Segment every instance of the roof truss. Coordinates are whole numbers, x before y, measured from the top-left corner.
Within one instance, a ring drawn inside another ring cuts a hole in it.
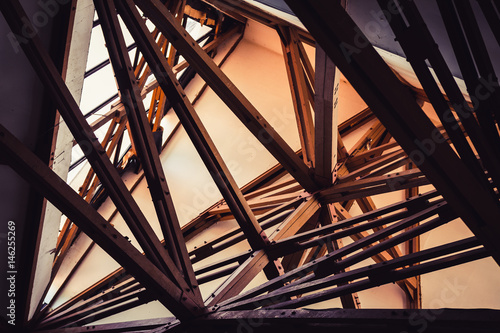
[[[302,149],[296,153],[219,68],[243,36],[241,24],[223,29],[222,19],[215,24],[214,36],[202,47],[183,28],[185,1],[132,0],[118,1],[94,0],[119,89],[119,99],[101,121],[89,125],[37,35],[20,44],[92,167],[78,194],[4,127],[0,124],[0,151],[9,158],[4,160],[68,217],[57,243],[51,284],[75,239],[83,232],[93,240],[62,285],[66,284],[94,245],[98,245],[123,267],[53,309],[58,290],[46,308],[40,304],[32,320],[17,323],[23,329],[57,332],[81,332],[78,327],[158,299],[176,318],[96,326],[94,332],[196,330],[209,324],[212,329],[234,329],[244,319],[246,323],[258,321],[260,331],[279,327],[295,331],[313,327],[359,330],[382,324],[395,331],[408,328],[410,316],[426,316],[423,309],[411,312],[359,309],[358,291],[396,282],[406,295],[408,308],[421,308],[420,275],[491,256],[500,264],[498,182],[499,175],[497,114],[500,104],[498,84],[495,80],[487,97],[472,105],[463,97],[414,4],[403,0],[390,23],[443,127],[439,129],[427,118],[415,98],[381,58],[338,1],[286,1],[308,29],[309,33],[241,1],[204,1],[241,22],[251,18],[274,28],[280,37]],[[199,95],[209,86],[280,164],[240,189],[195,111],[196,100],[189,101],[183,87],[187,84],[175,74],[185,69],[187,74],[197,72],[206,82]],[[158,154],[168,142],[155,143],[155,132],[160,130],[159,122],[171,107],[180,120],[170,135],[182,125],[224,198],[181,228]],[[490,59],[481,52],[465,52],[464,42],[474,43],[476,51],[485,47],[468,4],[448,1],[438,4],[470,92],[489,74],[495,77]],[[430,321],[434,330],[452,327],[461,332],[482,327],[486,331],[499,323],[494,310],[443,310]],[[460,217],[476,236],[421,251],[419,236],[449,222]],[[335,128],[333,120],[341,72],[369,106]],[[127,224],[144,253],[140,252],[91,206],[102,188],[111,199]],[[164,238],[157,236],[130,192],[145,176]],[[0,2],[0,8],[12,31],[20,36],[28,18],[18,0]],[[235,219],[239,227],[190,249],[184,244],[219,221]],[[125,159],[135,155],[140,162],[141,176],[132,189],[127,188],[119,173]],[[339,297],[347,310],[326,310],[319,313],[295,309]],[[377,208],[370,196],[404,190],[406,200]],[[228,255],[203,266],[192,267],[242,241],[248,242],[250,251]],[[131,63],[117,15],[129,29],[140,55]],[[346,150],[341,139],[370,121],[374,122],[350,151]],[[207,298],[203,300],[198,286],[225,277],[224,282]],[[212,57],[220,44],[232,40],[232,49],[217,64]],[[123,135],[129,135],[132,143],[128,155],[120,156]],[[260,272],[264,272],[268,281],[243,292]],[[314,69],[304,47],[317,44]],[[108,124],[105,139],[100,143],[93,131]],[[419,195],[418,188],[431,183],[437,190]],[[157,27],[152,33],[146,26],[138,9]],[[352,216],[348,212],[356,202],[364,214]],[[430,60],[445,96],[424,60]],[[352,267],[370,257],[376,264],[362,267]],[[143,100],[149,91],[154,94],[148,111]],[[499,19],[489,12],[487,21],[493,28]],[[379,0],[380,7],[388,8],[393,2]],[[456,24],[471,27],[458,34]],[[496,4],[482,4],[485,13]],[[289,326],[296,319],[302,327]],[[347,245],[341,242],[348,237],[353,241]],[[145,84],[151,74],[157,79]]]

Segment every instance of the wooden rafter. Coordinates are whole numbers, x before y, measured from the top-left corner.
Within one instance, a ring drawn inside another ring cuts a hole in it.
[[[304,55],[307,59],[305,52],[300,52],[299,44],[301,44],[297,32],[289,26],[279,27],[278,31],[280,38],[292,97],[295,113],[304,162],[311,167],[314,167],[315,158],[314,127],[310,94],[307,92],[312,89],[310,84],[304,67],[309,68],[311,64],[303,66]],[[308,62],[304,61],[305,65]],[[310,72],[312,68],[307,71]],[[313,76],[312,72],[310,75]]]
[[[160,1],[139,0],[135,2],[148,16],[159,29],[173,44],[176,48],[196,70],[201,76],[252,133],[307,191],[312,192],[318,188],[309,173],[309,169],[297,156],[288,145],[239,90],[232,84],[230,80],[201,49],[183,28],[173,19],[172,14],[167,11]]]

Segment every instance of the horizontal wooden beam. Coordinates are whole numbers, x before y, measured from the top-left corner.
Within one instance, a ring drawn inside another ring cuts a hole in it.
[[[183,327],[186,333],[204,332],[211,333],[224,331],[231,332],[247,329],[253,331],[257,330],[262,333],[273,333],[279,331],[285,331],[289,333],[301,333],[305,331],[312,331],[320,333],[341,332],[352,332],[356,333],[380,330],[389,333],[396,333],[406,331],[409,327],[419,329],[425,328],[427,333],[440,333],[450,329],[454,332],[465,333],[480,331],[487,332],[494,332],[500,324],[500,310],[476,309],[439,309],[439,313],[431,309],[416,310],[386,309],[340,309],[318,310],[297,309],[289,310],[284,309],[274,310],[267,310],[263,309],[256,311],[252,310],[240,311],[224,311],[216,312],[194,322],[188,327]],[[415,326],[410,326],[411,321],[417,323]],[[430,314],[434,320],[428,320]]]
[[[116,323],[97,325],[77,327],[71,327],[37,331],[40,333],[86,333],[90,332],[95,333],[109,333],[132,332],[150,330],[163,326],[176,321],[175,317],[166,317],[164,318],[148,319],[131,321],[127,321]]]

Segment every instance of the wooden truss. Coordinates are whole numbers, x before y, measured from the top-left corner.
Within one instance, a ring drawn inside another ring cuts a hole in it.
[[[472,106],[465,100],[413,1],[404,0],[388,21],[424,90],[412,94],[372,47],[338,1],[285,1],[309,31],[303,30],[242,1],[204,0],[205,6],[220,14],[211,34],[195,41],[184,28],[186,0],[94,0],[110,59],[87,72],[88,76],[109,64],[113,67],[120,97],[98,121],[89,124],[71,95],[60,74],[37,35],[20,44],[82,150],[91,168],[77,193],[1,124],[0,149],[4,160],[68,217],[58,237],[48,291],[74,241],[83,232],[93,240],[47,304],[40,303],[32,319],[27,320],[28,299],[17,330],[48,332],[177,332],[256,330],[264,332],[286,329],[293,332],[306,329],[364,331],[370,327],[396,333],[409,328],[410,318],[430,316],[422,309],[420,275],[491,256],[500,265],[500,211],[498,194],[500,174],[498,119],[500,92],[497,82],[488,98]],[[220,68],[242,39],[245,20],[252,19],[275,29],[281,42],[302,150],[295,152]],[[277,161],[277,165],[240,189],[195,110],[197,99],[189,100],[184,88],[195,72],[206,82],[197,96],[210,87]],[[223,197],[181,228],[159,156],[174,132],[182,125]],[[480,85],[481,79],[494,72],[467,1],[439,1],[439,7],[469,91]],[[54,307],[54,303],[93,246],[97,245],[123,266],[67,301]],[[496,310],[443,310],[427,321],[431,331],[494,331],[500,320]],[[407,310],[363,310],[356,292],[395,282],[406,296]],[[160,301],[175,317],[87,327],[83,326],[154,300]],[[475,236],[421,251],[419,236],[460,217]],[[333,116],[337,105],[340,71],[369,106],[334,128]],[[158,238],[131,192],[145,177],[162,231]],[[20,35],[30,20],[17,0],[1,1],[0,10],[14,33]],[[189,249],[186,244],[216,223],[235,219],[238,226]],[[119,174],[131,157],[140,162],[140,177],[128,189]],[[165,113],[174,111],[179,120],[164,142],[154,142]],[[142,250],[143,254],[108,222],[120,213]],[[487,0],[480,5],[498,39],[499,6]],[[313,312],[299,308],[340,297],[344,309]],[[404,200],[377,208],[371,196],[398,191],[404,192]],[[443,126],[436,127],[418,105],[415,95],[431,103]],[[124,21],[138,51],[134,62],[129,57],[118,16]],[[109,196],[116,208],[108,221],[99,214],[95,202]],[[370,123],[369,127],[350,151],[345,149],[342,138]],[[224,277],[224,281],[204,300],[199,286]],[[250,250],[222,256],[223,251],[245,241]],[[315,68],[311,64],[304,46],[316,48]],[[252,288],[248,286],[263,271],[268,281]],[[214,58],[223,42],[232,44],[222,57]],[[98,141],[94,131],[107,125],[105,139]],[[124,155],[122,146],[125,136],[133,143]],[[419,187],[431,184],[436,189],[419,194]],[[151,33],[139,11],[156,27]],[[153,97],[147,111],[143,101],[150,92]],[[359,216],[349,212],[355,204],[363,211]],[[388,8],[393,1],[378,0],[381,8]],[[375,263],[359,267],[366,258]],[[22,272],[33,279],[33,270]],[[435,75],[429,70],[426,60],[432,65]],[[233,24],[222,24],[223,16]],[[112,97],[100,109],[117,99]]]

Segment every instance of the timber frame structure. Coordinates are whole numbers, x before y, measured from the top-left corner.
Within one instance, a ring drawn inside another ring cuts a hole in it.
[[[304,28],[241,0],[93,0],[97,17],[93,29],[102,29],[110,59],[85,72],[87,77],[110,65],[120,93],[84,115],[65,82],[61,64],[48,51],[19,0],[1,0],[0,11],[45,89],[54,111],[48,122],[60,116],[85,155],[80,161],[92,166],[77,192],[54,172],[48,159],[54,146],[34,152],[9,130],[8,124],[0,124],[0,160],[27,181],[43,197],[67,217],[54,241],[52,270],[40,297],[33,306],[36,258],[41,240],[43,214],[36,216],[18,246],[16,321],[14,327],[2,313],[1,331],[62,333],[93,332],[301,332],[305,330],[352,332],[423,332],[497,332],[500,325],[500,309],[422,309],[421,276],[489,257],[500,266],[500,134],[500,88],[493,64],[497,59],[490,59],[470,1],[448,0],[436,2],[469,95],[463,94],[413,0],[376,0],[420,85],[410,84],[382,58],[345,9],[345,0],[285,0]],[[301,148],[296,152],[220,68],[242,40],[248,19],[275,30],[281,44]],[[196,110],[199,97],[210,88],[278,163],[242,188],[238,185]],[[223,198],[181,227],[160,155],[180,127],[184,129]],[[121,267],[70,298],[62,292],[94,247],[101,247]],[[358,292],[394,282],[405,297],[405,309],[363,309]],[[422,249],[419,236],[460,218],[473,233],[471,237]],[[341,73],[368,106],[337,126],[336,121]],[[171,313],[163,318],[92,324],[153,301],[158,301]],[[160,230],[154,230],[133,192],[145,178]],[[491,0],[477,2],[500,46],[500,2]],[[231,220],[238,224],[209,241],[185,246],[217,223]],[[186,30],[187,16],[213,27],[210,33],[195,40]],[[377,207],[371,196],[404,192],[405,199]],[[64,35],[69,34],[78,0],[61,3],[61,13],[69,17]],[[178,120],[161,141],[156,140],[166,113],[175,113]],[[122,179],[127,159],[135,160],[138,176],[131,185]],[[69,251],[84,234],[90,238],[78,260],[68,256]],[[196,74],[205,82],[194,99],[184,89]],[[343,309],[310,310],[308,306],[339,298]],[[366,131],[348,151],[343,142],[347,135],[360,130]],[[109,221],[119,214],[131,232],[127,237]],[[107,217],[99,212],[99,203],[110,199],[116,208]],[[238,254],[226,251],[239,242],[247,242],[249,250]],[[435,123],[422,109],[423,102],[431,105],[440,124]],[[222,281],[208,296],[199,291],[204,284]],[[70,272],[62,277],[58,274],[65,261],[73,260]],[[133,46],[125,44],[124,28],[134,40]],[[89,124],[88,117],[100,110],[100,119]],[[306,47],[315,49],[314,63],[306,52]],[[124,136],[130,137],[130,148],[124,153]],[[104,139],[98,139],[96,131],[107,128]],[[252,283],[257,276],[265,277],[261,284]],[[152,95],[149,109],[142,100]],[[355,204],[362,213],[349,213]],[[130,50],[137,49],[135,59],[129,57]],[[474,96],[480,88],[488,94]],[[26,30],[35,32],[25,39]]]

